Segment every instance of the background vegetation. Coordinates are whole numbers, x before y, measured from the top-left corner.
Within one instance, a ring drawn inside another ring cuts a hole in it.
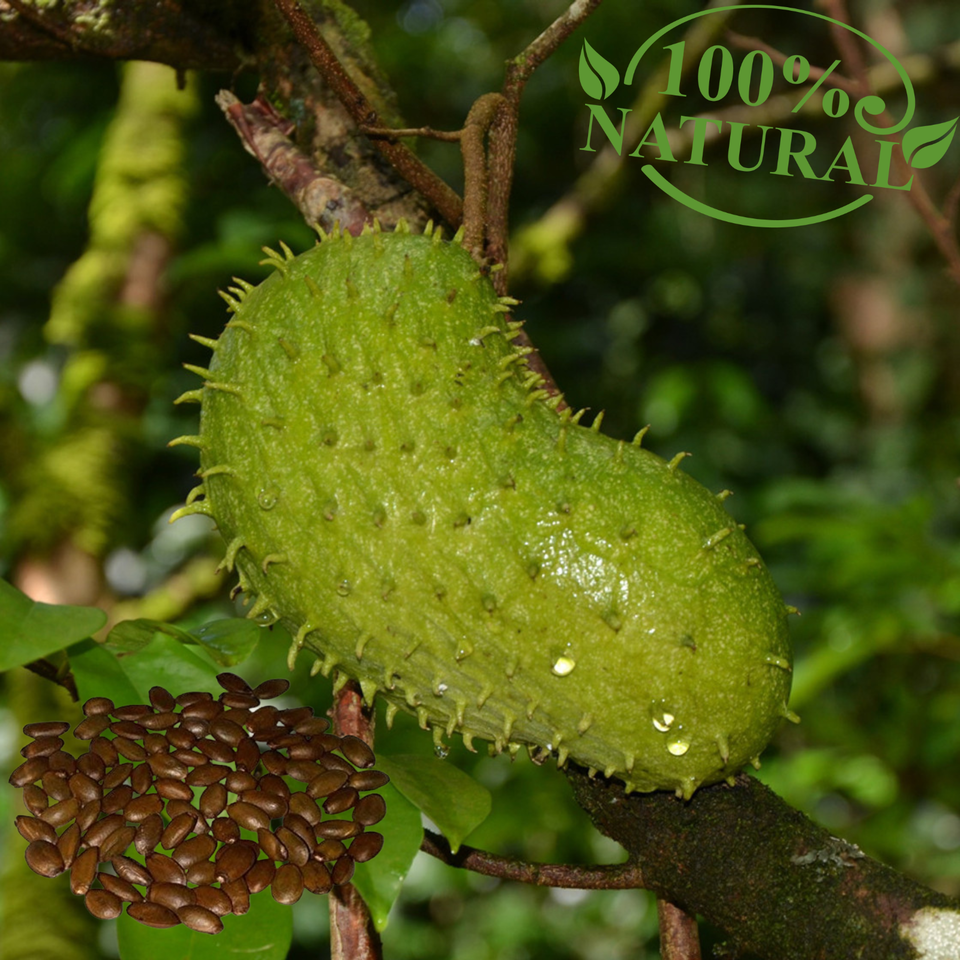
[[[929,233],[902,193],[885,194],[851,216],[813,227],[765,232],[711,221],[663,197],[629,161],[598,190],[583,191],[595,154],[583,152],[587,115],[577,70],[579,35],[539,70],[525,92],[512,212],[515,233],[513,295],[523,299],[520,315],[573,406],[606,408],[605,431],[625,438],[650,422],[649,445],[664,456],[690,450],[685,469],[711,488],[736,491],[727,505],[758,545],[788,601],[803,612],[792,624],[797,660],[793,704],[804,722],[781,732],[757,775],[789,802],[874,856],[945,892],[960,895],[960,574],[958,466],[960,375],[958,292]],[[261,243],[305,249],[313,236],[283,195],[269,186],[212,101],[222,85],[249,101],[256,77],[198,76],[175,91],[170,70],[136,90],[122,66],[85,64],[0,64],[0,575],[27,585],[56,586],[58,602],[100,602],[114,619],[142,614],[196,623],[233,613],[228,584],[211,573],[222,546],[203,522],[165,523],[193,484],[194,456],[166,441],[193,430],[196,408],[171,405],[194,381],[180,364],[206,362],[187,332],[215,337],[226,317],[215,291],[236,275],[258,281]],[[647,893],[546,891],[485,880],[418,856],[384,936],[388,958],[520,959],[657,957],[655,901]],[[356,0],[408,123],[457,129],[475,97],[500,85],[503,65],[561,9],[547,0]],[[470,754],[456,746],[448,757],[493,790],[493,814],[469,842],[529,860],[615,862],[623,853],[596,833],[553,767]],[[918,124],[950,120],[960,111],[960,8],[948,2],[864,0],[851,6],[855,22],[905,61],[923,54],[930,69],[917,73]],[[646,36],[700,3],[607,1],[582,31],[594,47],[622,68]],[[167,244],[142,298],[119,296],[114,260],[132,225],[104,211],[110,189],[128,189],[132,213]],[[0,756],[13,768],[22,724],[43,709],[70,720],[77,710],[38,677],[18,669],[0,680]],[[722,144],[707,154],[713,195],[773,208],[790,185],[722,170]],[[326,905],[310,896],[295,907],[296,957],[327,954]],[[822,64],[835,56],[824,32],[802,36],[771,19],[763,38],[790,54],[798,43]],[[430,739],[402,716],[391,733],[378,726],[378,753],[431,753]],[[285,642],[271,637],[239,672],[256,679],[284,675]],[[586,216],[568,244],[545,216],[562,197],[576,197]],[[330,705],[330,684],[299,666],[292,693],[321,713]],[[459,180],[459,154],[451,145],[420,142],[419,154],[454,184]],[[75,897],[76,925],[95,930],[92,946],[75,946],[77,957],[116,956],[108,924],[92,927]],[[939,202],[960,174],[957,146],[923,180]],[[0,858],[9,873],[20,860],[20,838],[3,827]],[[851,130],[847,120],[823,121],[816,134],[838,145]],[[0,791],[0,822],[19,812],[14,791]],[[850,201],[852,187],[835,184],[837,205]]]

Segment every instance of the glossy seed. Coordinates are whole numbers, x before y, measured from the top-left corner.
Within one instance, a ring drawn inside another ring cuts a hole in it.
[[[367,832],[353,839],[348,852],[355,862],[365,862],[371,859],[379,853],[383,845],[383,836],[375,832]]]
[[[78,772],[83,774],[98,783],[102,781],[106,773],[106,766],[100,756],[94,753],[88,752],[80,757],[78,761]]]
[[[323,797],[327,797],[341,789],[348,780],[348,775],[342,771],[328,770],[321,773],[309,782],[305,791],[308,796],[315,799]]]
[[[223,843],[232,843],[239,839],[241,835],[238,824],[234,820],[223,817],[213,821],[212,826],[212,833],[215,838]]]
[[[275,751],[270,750],[262,753],[261,760],[263,764],[271,775],[281,776],[286,773],[287,760],[282,755]]]
[[[163,738],[171,745],[179,749],[189,749],[196,741],[196,735],[190,730],[184,726],[180,726],[166,731]]]
[[[325,811],[331,815],[343,812],[356,804],[359,798],[357,791],[354,788],[345,786],[341,788],[327,798],[323,806]]]
[[[164,828],[163,821],[159,815],[153,815],[148,817],[140,823],[136,831],[134,840],[135,848],[139,854],[144,855],[154,850],[160,841]]]
[[[288,813],[283,819],[283,825],[302,838],[307,844],[312,846],[315,836],[315,832],[313,827],[307,820],[295,813]]]
[[[320,895],[328,893],[333,885],[330,871],[325,864],[312,860],[301,868],[304,886],[309,892]]]
[[[28,865],[35,873],[47,877],[55,877],[64,871],[65,867],[63,858],[57,845],[46,840],[37,839],[30,842],[25,851],[25,858]]]
[[[210,722],[210,732],[217,740],[234,747],[244,739],[246,735],[242,727],[226,717],[219,717]]]
[[[48,737],[58,737],[69,729],[69,723],[61,721],[50,721],[46,722],[37,722],[28,724],[23,727],[23,733],[27,736],[33,738]]]
[[[172,856],[185,870],[194,864],[209,859],[217,848],[217,843],[211,836],[196,836],[183,842],[173,851]]]
[[[180,921],[175,913],[158,903],[146,902],[128,905],[127,914],[135,920],[150,927],[157,928],[168,928],[178,925]]]
[[[84,845],[100,847],[112,833],[125,825],[124,817],[114,814],[99,820],[86,831],[83,839]]]
[[[153,852],[146,855],[145,862],[146,868],[150,873],[156,883],[172,883],[183,884],[187,881],[184,870],[173,858],[159,853]]]
[[[242,915],[249,911],[249,891],[243,879],[243,877],[237,880],[224,883],[221,888],[231,901],[232,911],[234,915]]]
[[[141,795],[146,793],[154,783],[154,776],[152,770],[146,763],[136,765],[131,775],[130,783],[135,793]]]
[[[112,832],[100,846],[100,853],[103,860],[108,860],[124,853],[135,839],[136,829],[132,826],[124,826]]]
[[[329,838],[319,843],[315,849],[314,854],[317,859],[324,861],[332,861],[337,860],[346,853],[346,847],[340,840]]]
[[[348,761],[337,755],[329,752],[319,758],[319,765],[327,770],[344,772],[348,777],[354,773],[355,769]]]
[[[252,868],[246,874],[244,879],[251,894],[255,894],[265,889],[272,883],[276,873],[276,867],[273,861],[268,859],[261,859],[256,861]]]
[[[75,860],[70,869],[70,883],[71,891],[76,895],[83,895],[88,891],[96,875],[99,858],[99,848],[91,847],[79,855]]]
[[[378,789],[389,782],[389,777],[385,774],[379,771],[373,770],[361,770],[351,775],[347,781],[350,786],[361,792]]]
[[[133,764],[129,763],[123,763],[116,766],[105,775],[102,785],[105,791],[110,791],[119,786],[127,780],[133,769]]]
[[[201,813],[209,819],[217,817],[226,807],[228,798],[226,787],[220,783],[214,783],[207,787],[203,792],[198,803]]]
[[[123,810],[131,801],[133,797],[133,790],[131,786],[127,785],[121,785],[104,794],[102,801],[102,811],[107,814],[112,814]]]
[[[235,751],[235,763],[238,771],[252,772],[256,767],[260,759],[260,751],[255,742],[251,737],[245,736],[237,745]]]
[[[227,807],[227,814],[241,826],[253,830],[269,827],[270,817],[260,808],[252,804],[241,801],[236,801]]]
[[[297,707],[279,711],[278,716],[279,722],[292,730],[296,725],[313,716],[313,710],[309,707]]]
[[[208,934],[217,934],[223,930],[223,923],[214,913],[197,904],[189,904],[177,909],[177,916],[184,925],[195,931]]]
[[[313,846],[313,839],[306,841],[299,835],[286,826],[280,826],[276,832],[277,839],[286,849],[287,853],[284,859],[299,866],[305,864],[310,858]]]
[[[163,735],[156,733],[149,733],[144,737],[142,742],[149,759],[151,757],[160,754],[166,754],[169,748],[169,743]]]
[[[57,827],[61,826],[69,821],[74,819],[79,811],[79,805],[77,799],[71,796],[70,798],[60,801],[40,813],[40,817],[52,826]]]
[[[67,778],[77,771],[77,761],[72,755],[62,750],[58,750],[48,757],[50,770],[61,773]]]
[[[114,919],[120,914],[122,907],[122,902],[116,895],[105,889],[88,889],[85,895],[85,904],[88,911],[99,919]]]
[[[315,799],[311,798],[303,791],[292,794],[290,801],[290,812],[302,818],[313,828],[321,821],[321,811]]]
[[[158,845],[165,849],[172,849],[182,842],[193,829],[195,822],[195,818],[189,814],[183,813],[172,819],[161,834]]]
[[[21,756],[30,759],[37,757],[48,757],[60,749],[63,745],[63,741],[58,737],[42,737],[28,744],[20,750]]]
[[[192,703],[184,707],[181,712],[181,716],[185,718],[197,718],[208,723],[221,715],[223,711],[223,707],[220,703],[211,700]]]
[[[101,872],[97,876],[97,878],[105,889],[116,895],[120,899],[127,902],[135,903],[143,901],[143,895],[129,882],[122,878]]]
[[[211,886],[209,882],[195,887],[197,905],[202,906],[219,917],[230,913],[232,908],[230,899],[220,888]]]
[[[283,817],[288,811],[289,807],[288,801],[282,796],[260,790],[247,790],[239,793],[239,799],[260,808],[271,818]]]
[[[322,770],[317,764],[311,761],[303,760],[290,760],[287,765],[287,775],[295,779],[304,783],[309,783],[319,776]]]
[[[212,861],[204,860],[193,864],[186,869],[186,878],[188,883],[205,885],[214,883],[216,879],[215,872],[215,865]]]
[[[169,729],[175,725],[178,721],[179,717],[176,713],[170,712],[160,712],[162,713],[153,714],[139,718],[139,723],[146,729],[152,731]]]
[[[290,862],[279,868],[271,885],[271,891],[274,899],[278,902],[284,904],[294,904],[301,898],[304,887],[303,877],[298,867]]]
[[[90,699],[85,702],[82,708],[83,713],[86,717],[97,715],[108,714],[114,710],[114,702],[104,697],[96,697]]]
[[[55,771],[47,771],[41,778],[41,787],[51,799],[58,801],[66,799],[73,796],[68,781],[62,777]]]
[[[287,859],[287,852],[286,847],[282,844],[274,833],[267,829],[260,829],[257,833],[257,841],[261,849],[271,861],[279,861]]]
[[[29,842],[36,840],[44,840],[51,843],[56,843],[57,839],[56,833],[52,826],[44,821],[30,816],[21,815],[16,817],[15,824],[20,835]]]
[[[259,699],[252,695],[236,693],[225,693],[219,698],[221,703],[227,707],[237,709],[249,709],[258,707],[259,703]]]
[[[255,737],[260,733],[267,737],[273,730],[277,729],[279,710],[273,706],[268,705],[261,707],[250,716],[249,728]]]
[[[264,792],[268,792],[283,798],[289,800],[291,793],[290,789],[280,776],[269,774],[261,776],[259,783],[259,789]]]
[[[229,672],[224,672],[217,675],[217,682],[223,689],[230,692],[249,694],[254,692],[247,682],[237,675]]]
[[[346,735],[341,738],[340,752],[355,766],[363,768],[372,766],[375,761],[374,753],[365,742],[354,736]]]
[[[174,711],[176,706],[176,700],[171,693],[161,686],[154,686],[149,690],[148,697],[153,707],[162,712],[167,712]]]
[[[100,735],[110,724],[110,719],[108,715],[102,714],[89,717],[76,726],[74,733],[75,738],[82,740],[91,740]]]
[[[289,681],[282,679],[271,679],[261,683],[253,690],[253,694],[261,699],[273,699],[285,693],[289,688]]]
[[[185,905],[196,903],[196,895],[194,891],[185,885],[174,883],[156,883],[151,886],[147,892],[147,898],[150,902],[157,903],[171,910],[176,910]]]
[[[186,776],[186,784],[193,786],[208,786],[226,778],[231,772],[229,768],[218,764],[211,763],[193,768]]]
[[[239,879],[251,868],[256,860],[256,853],[251,847],[237,842],[223,849],[223,854],[218,857],[216,865],[216,875],[219,880],[228,882]]]
[[[100,784],[93,779],[82,772],[79,771],[69,778],[68,785],[71,792],[82,804],[102,797],[102,788]]]
[[[327,719],[320,717],[309,717],[296,724],[294,727],[295,732],[302,735],[311,736],[323,734],[329,729],[330,724]]]
[[[98,819],[102,811],[102,805],[100,800],[93,800],[81,805],[80,809],[75,819],[75,821],[82,833],[85,833]]]
[[[15,787],[22,787],[28,784],[32,784],[41,779],[44,773],[49,770],[49,761],[43,757],[37,757],[28,760],[17,767],[10,776],[8,782]]]
[[[74,822],[68,826],[58,839],[56,843],[58,849],[63,859],[65,867],[68,868],[73,864],[80,846],[81,838],[81,831],[78,825]]]
[[[119,737],[130,740],[140,740],[147,732],[144,727],[137,723],[130,720],[122,720],[110,723],[110,729]]]
[[[117,737],[115,741],[115,748],[118,754],[129,760],[137,762],[145,760],[147,756],[146,751],[143,746],[132,739],[126,739]]]
[[[212,701],[213,698],[211,693],[204,691],[191,691],[179,695],[175,698],[175,702],[180,705],[184,706],[198,702],[207,701]]]
[[[124,813],[127,820],[134,823],[139,823],[151,815],[160,813],[163,809],[163,799],[156,794],[146,794],[135,799],[126,805]]]
[[[145,886],[153,884],[153,877],[145,867],[131,858],[122,855],[112,858],[111,862],[118,876],[130,883]]]
[[[116,707],[112,712],[114,717],[121,721],[135,721],[145,715],[154,713],[151,705],[145,704],[133,704]]]
[[[347,883],[352,879],[355,868],[355,863],[353,859],[349,857],[344,857],[339,860],[333,868],[331,875],[332,880],[335,885],[341,885]]]
[[[29,811],[36,816],[39,816],[48,809],[48,798],[41,788],[31,783],[29,783],[22,787],[22,797],[24,804]]]
[[[386,812],[386,803],[379,794],[370,794],[359,801],[354,808],[352,814],[355,821],[366,826],[375,824],[382,820]]]
[[[227,743],[216,740],[201,740],[197,742],[196,747],[210,760],[221,763],[233,763],[235,756],[233,748]]]
[[[100,736],[96,736],[91,742],[89,750],[101,758],[107,767],[114,767],[118,762],[118,753],[112,741]]]
[[[225,784],[227,790],[239,796],[241,794],[246,791],[254,791],[258,785],[258,781],[255,777],[248,773],[243,771],[233,771],[226,777]]]
[[[315,827],[318,838],[329,838],[341,840],[359,835],[363,832],[363,825],[355,822],[346,820],[331,819],[323,821]]]
[[[191,769],[167,752],[149,757],[147,763],[149,768],[155,776],[162,778],[184,780]]]
[[[210,762],[208,757],[202,753],[187,749],[178,749],[172,754],[175,758],[189,767],[194,768],[208,764]]]
[[[169,799],[176,799],[188,801],[192,799],[193,793],[190,786],[177,780],[170,778],[160,778],[155,783],[156,791],[162,797]]]

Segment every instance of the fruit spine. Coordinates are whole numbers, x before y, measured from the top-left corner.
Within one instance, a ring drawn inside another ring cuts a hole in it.
[[[399,708],[413,712],[439,743],[454,732],[515,753],[522,744],[624,780],[629,790],[671,789],[688,798],[699,785],[727,778],[760,753],[786,715],[791,665],[784,604],[752,545],[713,495],[678,468],[682,453],[668,463],[639,446],[599,434],[600,416],[589,429],[527,367],[508,313],[515,301],[498,297],[469,254],[434,231],[412,236],[402,223],[392,235],[374,229],[357,238],[336,233],[299,257],[270,253],[276,272],[257,288],[241,281],[224,296],[234,315],[217,341],[197,337],[215,354],[209,370],[193,367],[205,383],[179,400],[202,402],[200,435],[173,440],[200,448],[201,482],[180,512],[213,516],[227,543],[224,565],[239,572],[239,588],[255,599],[248,615],[283,623],[294,637],[290,663],[304,646],[317,655],[316,669],[341,684],[355,677],[369,703],[379,694],[388,701],[388,721]]]

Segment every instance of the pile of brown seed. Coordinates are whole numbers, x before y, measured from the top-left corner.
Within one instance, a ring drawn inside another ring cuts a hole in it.
[[[170,927],[179,923],[208,934],[222,931],[221,915],[246,913],[250,895],[270,887],[275,900],[289,905],[299,900],[304,890],[320,895],[351,880],[355,863],[369,860],[381,850],[383,837],[365,829],[383,819],[386,804],[378,794],[359,795],[385,785],[389,777],[371,769],[375,755],[360,738],[327,734],[329,723],[307,707],[282,710],[259,702],[279,696],[289,687],[286,680],[268,680],[253,689],[237,675],[224,673],[217,677],[225,692],[216,700],[205,691],[174,695],[159,686],[149,690],[150,704],[117,707],[107,698],[92,698],[82,706],[86,717],[73,732],[78,739],[90,741],[88,752],[77,759],[62,749],[67,722],[28,723],[23,732],[35,740],[20,751],[25,760],[9,777],[32,815],[17,817],[18,832],[27,840],[26,862],[38,874],[53,878],[69,868],[72,892],[84,896],[88,911],[102,919],[117,917],[126,901],[128,915],[151,927]],[[284,777],[303,783],[306,789],[291,791]],[[125,855],[132,843],[145,863]],[[352,809],[352,820],[335,817]]]

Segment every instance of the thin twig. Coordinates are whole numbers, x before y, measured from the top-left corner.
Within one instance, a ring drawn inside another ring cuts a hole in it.
[[[421,850],[449,865],[485,875],[534,885],[574,889],[642,889],[644,884],[640,867],[634,863],[590,867],[577,865],[532,863],[496,855],[464,845],[454,854],[445,838],[430,831],[425,831]]]
[[[360,131],[372,139],[379,138],[391,140],[397,140],[409,137],[415,137],[431,139],[447,142],[458,142],[461,138],[463,131],[440,131],[429,127],[409,128],[398,128],[363,126]]]
[[[657,904],[660,938],[660,950],[661,960],[702,960],[696,919],[674,904],[658,897]]]
[[[380,127],[379,117],[373,106],[348,75],[312,20],[295,0],[273,0],[274,4],[289,23],[297,39],[307,52],[314,66],[336,95],[358,127]],[[404,145],[384,138],[374,138],[373,142],[376,148],[400,174],[434,206],[442,217],[453,226],[459,226],[462,218],[462,201],[458,194]]]
[[[484,243],[486,232],[486,212],[488,193],[488,177],[487,160],[484,141],[491,124],[498,113],[505,105],[505,99],[498,93],[491,93],[480,97],[473,104],[466,119],[460,142],[464,168],[464,246],[479,263],[484,259]]]

